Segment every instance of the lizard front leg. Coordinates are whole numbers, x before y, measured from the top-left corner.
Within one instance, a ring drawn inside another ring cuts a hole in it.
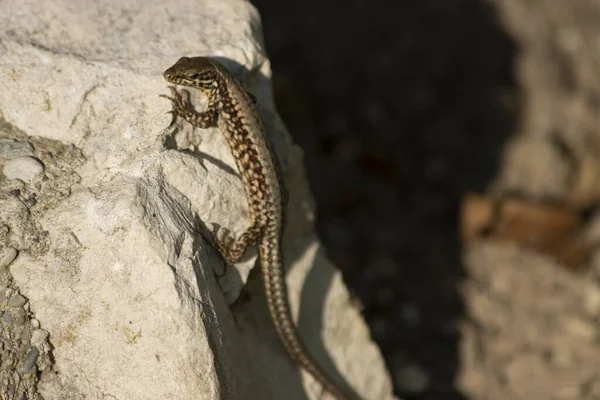
[[[238,239],[234,240],[227,229],[221,229],[216,225],[213,224],[213,238],[217,249],[224,259],[230,264],[237,262],[243,255],[247,247],[255,244],[259,239],[261,232],[261,228],[258,224],[252,212],[252,221],[251,225]],[[203,129],[216,125],[218,114],[215,102],[214,100],[215,96],[209,96],[209,103],[206,111],[200,113],[194,110],[189,102],[184,99],[181,93],[178,92],[174,86],[169,86],[172,96],[160,95],[161,97],[166,98],[171,101],[173,107],[172,114],[180,116],[193,126]]]
[[[171,97],[163,94],[159,96],[171,101],[173,108],[170,112],[181,117],[193,126],[198,128],[205,129],[216,125],[218,114],[213,96],[209,96],[209,103],[206,111],[200,112],[195,111],[189,101],[185,100],[180,92],[178,92],[174,86],[169,86],[171,93]]]

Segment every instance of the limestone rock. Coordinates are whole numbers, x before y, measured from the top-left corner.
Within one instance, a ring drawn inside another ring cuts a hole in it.
[[[0,33],[3,85],[0,95],[0,138],[10,144],[3,147],[1,166],[17,157],[35,157],[45,169],[29,181],[0,176],[0,248],[18,250],[3,284],[27,301],[34,349],[24,348],[20,372],[30,371],[35,364],[41,372],[36,394],[46,399],[114,398],[225,399],[317,399],[322,388],[290,360],[279,341],[269,318],[259,274],[249,275],[256,261],[256,249],[250,250],[238,265],[227,267],[211,245],[210,228],[214,222],[238,234],[249,224],[245,192],[227,144],[217,130],[198,131],[180,122],[170,125],[169,103],[157,95],[168,92],[161,73],[181,56],[218,56],[256,97],[286,175],[290,196],[284,246],[292,304],[302,335],[318,362],[336,378],[348,383],[366,399],[392,399],[390,378],[360,314],[353,306],[339,274],[327,259],[314,233],[312,200],[304,177],[301,152],[291,141],[274,108],[270,84],[270,66],[263,49],[259,15],[248,1],[214,0],[145,3],[143,8],[131,1],[75,2],[60,0],[48,4],[24,0],[15,8],[10,2],[0,4]],[[51,343],[54,374],[45,372],[46,342]]]

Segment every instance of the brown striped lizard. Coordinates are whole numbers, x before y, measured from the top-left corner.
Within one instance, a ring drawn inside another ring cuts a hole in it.
[[[236,240],[232,240],[226,231],[214,228],[213,235],[216,248],[228,263],[233,264],[241,258],[247,247],[258,243],[259,258],[264,278],[264,284],[269,310],[276,329],[287,351],[294,360],[322,384],[324,388],[339,400],[357,399],[336,384],[315,362],[308,352],[299,335],[292,317],[284,273],[281,244],[284,220],[285,190],[279,164],[267,137],[264,125],[255,104],[257,100],[248,93],[225,67],[212,59],[204,57],[183,57],[164,72],[164,77],[169,83],[198,89],[208,96],[208,106],[204,112],[197,112],[174,87],[170,86],[171,96],[161,95],[171,101],[174,115],[182,118],[193,126],[202,129],[218,126],[229,145],[243,180],[249,203],[251,226]]]

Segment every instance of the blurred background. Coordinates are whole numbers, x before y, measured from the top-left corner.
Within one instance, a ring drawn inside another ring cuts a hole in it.
[[[596,217],[600,114],[600,3],[593,0],[397,0],[307,0],[300,2],[252,0],[262,16],[267,53],[271,60],[277,108],[295,140],[305,150],[305,165],[317,205],[318,231],[329,256],[342,271],[347,285],[364,306],[363,313],[388,365],[397,394],[407,399],[600,399],[600,268],[595,256],[599,222]]]

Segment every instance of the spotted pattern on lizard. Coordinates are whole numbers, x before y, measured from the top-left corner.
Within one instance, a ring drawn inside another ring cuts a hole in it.
[[[198,128],[218,127],[228,143],[242,177],[248,198],[251,225],[237,240],[230,238],[226,230],[215,227],[213,233],[216,248],[228,263],[233,264],[241,258],[247,247],[258,243],[259,258],[264,278],[265,292],[271,316],[277,331],[289,355],[322,384],[324,388],[339,400],[348,400],[358,398],[337,385],[313,360],[299,336],[292,317],[284,274],[281,244],[286,200],[285,189],[279,164],[268,140],[262,120],[255,105],[256,99],[246,91],[223,65],[206,57],[183,57],[163,73],[169,83],[198,89],[208,96],[208,106],[204,112],[197,112],[174,87],[170,86],[171,96],[161,95],[172,102],[173,108],[172,113]]]

